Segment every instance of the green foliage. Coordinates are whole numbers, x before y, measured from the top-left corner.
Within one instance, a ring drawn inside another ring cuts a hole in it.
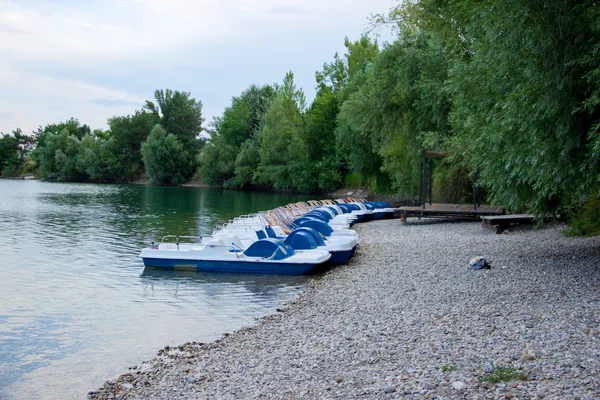
[[[435,368],[445,373],[451,372],[457,370],[457,366],[454,364],[445,364],[440,367]]]
[[[571,226],[564,233],[569,236],[593,236],[600,235],[600,195],[596,195],[591,197],[585,203],[575,214],[570,222]]]
[[[354,188],[358,188],[362,186],[362,181],[360,175],[355,172],[350,172],[345,176],[344,181],[344,186],[347,187]]]
[[[226,187],[235,188],[244,188],[252,183],[254,174],[260,162],[260,157],[257,146],[254,140],[249,139],[242,144],[242,145],[235,161],[235,177],[226,182]]]
[[[514,210],[530,206],[538,214],[552,211],[600,187],[597,179],[600,163],[594,149],[597,135],[593,124],[598,121],[598,110],[590,80],[595,75],[582,67],[585,57],[591,58],[584,62],[599,64],[593,48],[599,41],[598,31],[590,28],[598,23],[598,10],[592,3],[579,4],[556,1],[543,2],[510,0],[476,3],[465,1],[441,2],[427,0],[420,3],[424,25],[448,42],[455,57],[447,85],[453,102],[450,119],[454,133],[462,138],[468,149],[467,153],[470,169],[479,171],[481,183],[489,188],[493,201]],[[581,104],[592,107],[584,114]]]
[[[155,125],[146,141],[142,143],[141,149],[143,160],[145,164],[147,174],[155,183],[162,184],[180,184],[189,179],[184,173],[189,162],[187,153],[182,142],[173,134],[169,134],[159,125]]]
[[[6,134],[2,134],[2,137],[0,137],[0,171],[1,175],[6,176],[12,176],[16,170],[16,167],[18,163],[18,141],[14,136]]]
[[[55,156],[56,176],[62,180],[81,180],[82,172],[78,167],[77,162],[77,158],[80,147],[80,140],[74,135],[68,135],[65,130],[63,134],[54,136],[49,139],[51,141],[57,141],[58,148],[55,152]]]
[[[44,146],[36,148],[40,169],[40,176],[43,178],[49,178],[61,180],[81,180],[85,178],[85,174],[78,164],[78,155],[80,148],[80,140],[75,134],[71,134],[66,127],[61,133],[45,133]]]
[[[52,134],[56,135],[61,133],[66,130],[68,134],[76,137],[77,139],[82,140],[86,136],[91,135],[91,129],[88,125],[84,124],[83,125],[75,118],[68,119],[69,120],[55,124],[48,124],[43,128],[40,126],[37,131],[33,132],[37,140],[37,146],[44,147],[44,140],[46,140],[42,137],[46,134]]]
[[[15,176],[22,172],[23,167],[27,161],[26,157],[30,152],[34,144],[34,138],[23,134],[21,129],[18,128],[13,131],[11,135],[0,133],[0,175],[5,176]]]
[[[170,178],[188,180],[194,175],[197,165],[197,155],[202,148],[203,142],[199,137],[204,119],[202,115],[202,103],[190,97],[190,93],[175,91],[169,89],[165,90],[155,90],[155,98],[156,104],[151,101],[147,101],[143,109],[153,115],[153,122],[160,124],[167,134],[174,135],[182,147],[182,154],[178,154],[177,166],[181,169],[175,174],[174,170]],[[171,184],[176,182],[172,179],[167,179]],[[169,143],[173,146],[172,139],[168,139]],[[145,169],[149,171],[148,164]],[[155,165],[149,169],[154,170]],[[158,181],[163,182],[160,178]]]
[[[222,116],[215,118],[211,125],[209,143],[204,149],[199,158],[200,172],[203,182],[210,184],[224,184],[228,187],[242,187],[250,183],[252,179],[248,179],[246,170],[242,168],[240,172],[245,176],[238,176],[235,168],[236,160],[242,150],[246,141],[251,140],[259,129],[263,116],[270,104],[275,94],[275,89],[268,85],[260,87],[252,85],[238,97],[233,97],[231,105],[226,108]]]
[[[284,78],[283,85],[279,88],[276,96],[270,105],[263,118],[263,123],[258,134],[259,148],[258,152],[260,161],[254,177],[255,181],[260,184],[269,185],[278,190],[287,190],[295,188],[302,190],[311,190],[306,188],[310,166],[307,162],[307,151],[302,137],[305,126],[302,111],[304,100],[303,91],[296,88],[293,78],[293,73],[288,72]]]
[[[77,165],[78,169],[86,174],[91,179],[97,181],[109,181],[120,180],[123,176],[123,166],[118,157],[119,152],[116,144],[114,138],[103,138],[101,132],[97,132],[97,136],[89,136],[84,138],[81,142],[80,148],[77,160]]]
[[[591,198],[574,221],[573,229],[585,235],[598,230],[592,223],[600,188],[600,9],[595,2],[579,2],[519,0],[450,1],[424,0],[403,2],[387,15],[372,17],[374,25],[394,23],[398,39],[382,47],[365,35],[356,41],[344,40],[346,51],[316,73],[317,95],[308,109],[303,91],[296,87],[291,71],[279,86],[250,86],[210,125],[208,145],[202,150],[202,103],[190,97],[190,93],[156,90],[154,98],[132,116],[110,118],[108,132],[95,131],[73,119],[38,129],[33,140],[20,132],[0,137],[0,168],[14,174],[26,162],[34,139],[38,143],[31,155],[44,178],[130,181],[141,173],[143,160],[149,175],[158,183],[176,183],[190,179],[199,164],[202,181],[240,189],[256,183],[279,190],[330,191],[344,183],[349,186],[368,185],[376,192],[393,192],[403,198],[417,197],[422,152],[430,150],[449,154],[443,161],[436,161],[434,185],[438,201],[470,201],[473,177],[478,176],[477,184],[490,195],[492,201],[514,210],[529,208],[540,215],[576,207]]]
[[[111,155],[106,154],[103,156],[104,162],[109,164],[103,167],[108,175],[101,173],[97,173],[93,176],[105,176],[102,178],[94,178],[92,175],[92,179],[107,179],[119,181],[131,181],[143,172],[143,165],[140,151],[142,142],[146,139],[157,120],[156,115],[145,111],[136,111],[133,115],[123,116],[116,116],[108,120],[109,131],[100,135],[96,134],[95,136],[106,141],[102,147],[105,151],[111,151]]]
[[[470,171],[460,165],[448,163],[444,159],[439,167],[435,169],[433,176],[433,194],[434,202],[445,203],[473,203],[473,181],[470,175]]]
[[[368,76],[368,71],[372,71],[372,64],[379,53],[379,48],[377,42],[373,42],[367,37],[363,36],[359,41],[352,43],[346,38],[345,44],[347,49],[344,59],[340,59],[336,53],[336,65],[340,73],[346,73],[345,84],[341,89],[336,90],[339,103],[339,112],[337,116],[335,133],[336,139],[336,145],[349,169],[357,173],[365,180],[380,174],[381,160],[374,149],[371,140],[367,119],[371,110],[366,94],[367,88],[365,82]],[[352,75],[348,72],[352,69]]]
[[[330,89],[324,87],[319,92],[309,111],[305,111],[306,101],[302,90],[297,88],[290,71],[285,77],[282,85],[278,87],[277,95],[264,115],[260,130],[256,136],[257,152],[259,161],[252,179],[255,183],[266,185],[278,190],[296,190],[304,192],[313,192],[337,187],[341,179],[334,141],[335,118],[337,110],[337,101]],[[251,167],[255,165],[254,146],[248,145],[236,160],[236,176],[238,185],[247,181]]]
[[[308,161],[311,165],[313,170],[310,180],[306,188],[311,188],[320,191],[327,191],[334,190],[340,186],[344,172],[338,151],[335,137],[336,119],[338,112],[338,100],[330,87],[322,87],[318,92],[310,108],[307,112],[305,117],[306,123],[304,138],[303,139],[306,144],[307,149]]]
[[[35,149],[32,153],[32,157],[40,169],[40,177],[47,178],[65,180],[78,180],[86,178],[77,167],[77,155],[80,141],[84,138],[91,135],[91,130],[89,126],[80,124],[77,119],[72,118],[66,121],[56,124],[48,124],[43,128],[40,126],[34,133]]]
[[[494,366],[494,372],[490,374],[487,374],[480,378],[480,381],[485,382],[494,383],[508,382],[516,380],[523,381],[527,380],[528,376],[523,372],[522,368],[517,368],[510,366]]]
[[[234,174],[234,166],[236,154],[236,148],[226,143],[224,138],[218,135],[214,132],[211,132],[211,138],[203,150],[199,157],[200,171],[200,175],[203,182],[210,185],[219,185],[231,178]]]
[[[166,132],[174,134],[185,146],[192,145],[196,145],[198,137],[202,130],[202,123],[204,119],[202,116],[202,103],[190,97],[190,93],[175,91],[168,89],[166,91],[160,90],[156,90],[154,95],[156,104],[151,101],[146,101],[145,109],[154,115],[154,122],[160,124]]]
[[[424,34],[407,35],[384,49],[370,66],[365,69],[362,82],[341,106],[338,118],[338,128],[336,132],[338,143],[348,158],[351,169],[366,179],[376,182],[376,189],[380,191],[394,191],[402,196],[413,195],[418,191],[420,154],[424,147],[423,137],[434,134],[443,137],[449,133],[448,116],[450,102],[443,88],[448,68],[447,59],[439,44]]]

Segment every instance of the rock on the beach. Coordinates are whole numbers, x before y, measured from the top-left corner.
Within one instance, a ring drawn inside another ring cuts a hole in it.
[[[394,386],[388,385],[386,387],[385,385],[384,392],[387,393],[392,393],[396,391],[396,388]]]
[[[456,381],[452,383],[452,387],[457,390],[463,390],[467,385],[463,382],[460,381]]]

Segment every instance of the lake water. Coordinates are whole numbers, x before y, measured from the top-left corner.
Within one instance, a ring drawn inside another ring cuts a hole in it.
[[[128,367],[154,357],[159,348],[191,341],[210,342],[224,333],[252,324],[260,317],[296,295],[306,282],[304,277],[292,277],[195,273],[176,273],[145,269],[138,253],[145,243],[168,234],[199,236],[211,234],[214,225],[240,215],[271,208],[294,201],[307,200],[307,196],[230,191],[204,188],[77,184],[0,180],[0,399],[67,399],[86,398],[87,392],[126,371]]]

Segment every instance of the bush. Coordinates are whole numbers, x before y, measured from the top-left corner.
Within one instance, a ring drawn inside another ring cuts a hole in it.
[[[473,203],[473,182],[468,170],[463,167],[442,162],[440,166],[434,170],[433,179],[433,196],[436,202],[445,203]]]
[[[2,169],[0,172],[0,176],[11,177],[15,176],[17,171],[17,167],[15,164],[7,163]]]
[[[571,226],[564,232],[568,236],[583,236],[587,237],[591,236],[600,235],[600,197],[596,195],[591,197],[578,211],[571,220]]]
[[[159,184],[179,184],[185,182],[187,178],[182,174],[189,162],[188,156],[182,144],[175,135],[167,133],[160,125],[156,125],[153,129],[147,140],[141,145],[141,151],[148,176],[155,182]]]
[[[344,180],[344,186],[347,187],[354,188],[358,188],[362,186],[362,182],[361,178],[359,174],[355,172],[351,172],[346,175],[346,176]]]

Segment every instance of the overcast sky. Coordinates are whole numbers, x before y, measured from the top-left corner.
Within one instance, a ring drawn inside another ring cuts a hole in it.
[[[171,89],[189,92],[203,103],[203,113],[208,122],[228,105],[232,96],[238,95],[251,84],[268,84],[281,81],[288,70],[294,71],[297,85],[304,89],[310,102],[314,96],[314,73],[333,58],[336,51],[344,52],[343,42],[345,35],[354,41],[367,29],[369,14],[386,12],[398,2],[394,0],[58,0],[0,0],[0,132],[8,133],[19,126],[27,134],[38,126],[74,117],[94,128],[106,128],[106,119],[114,115],[126,115],[141,107],[145,99],[151,99],[155,89]],[[389,33],[379,32],[384,40],[389,40]]]

